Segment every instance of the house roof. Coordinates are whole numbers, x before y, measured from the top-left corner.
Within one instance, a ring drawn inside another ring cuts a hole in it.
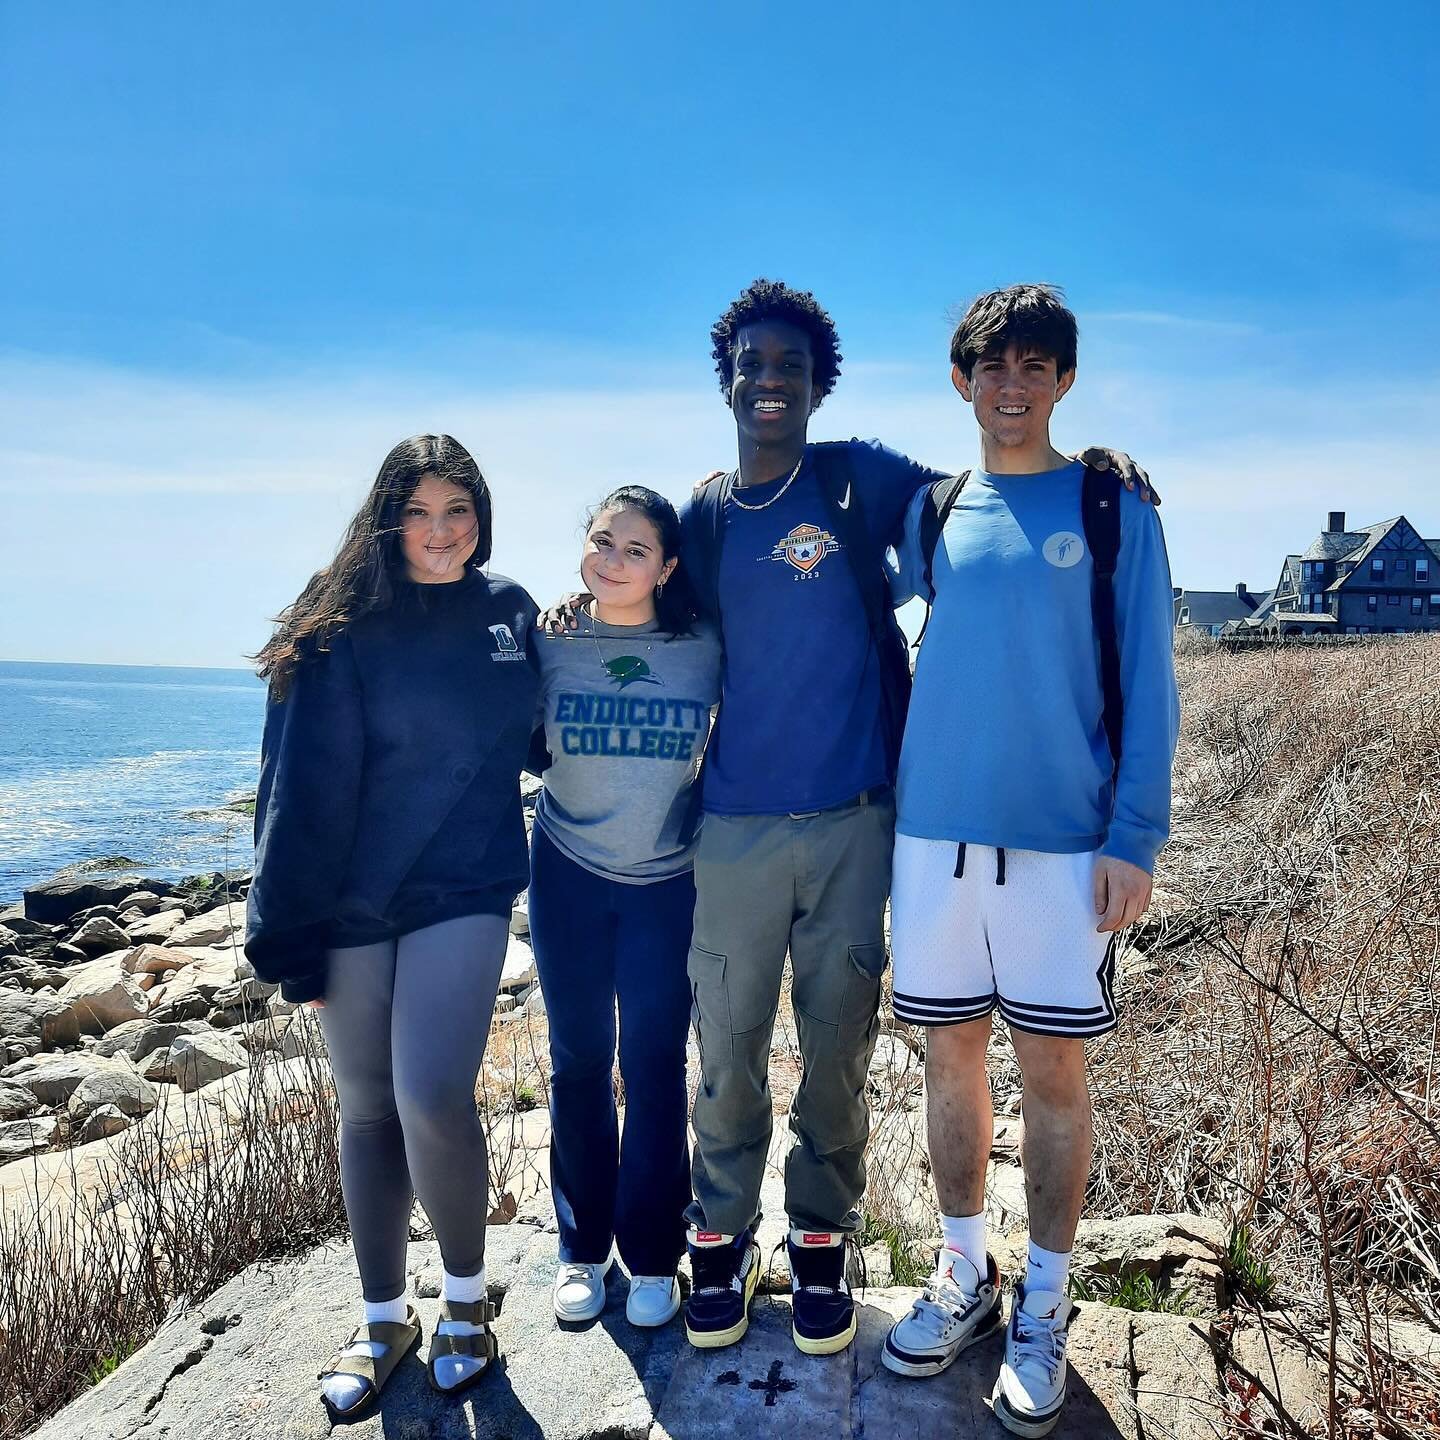
[[[1348,557],[1372,540],[1371,526],[1357,531],[1323,532],[1315,539],[1301,557],[1304,561],[1333,560]]]
[[[1177,622],[1192,625],[1212,625],[1235,619],[1243,619],[1253,613],[1253,607],[1241,599],[1234,590],[1222,591],[1207,591],[1183,589],[1175,601]],[[1188,609],[1189,615],[1185,621],[1179,621],[1180,614]]]

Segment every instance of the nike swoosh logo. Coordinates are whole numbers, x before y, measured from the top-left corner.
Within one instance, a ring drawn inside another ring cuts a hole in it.
[[[845,492],[838,502],[841,509],[848,509],[850,504],[851,494],[851,485],[848,481]]]

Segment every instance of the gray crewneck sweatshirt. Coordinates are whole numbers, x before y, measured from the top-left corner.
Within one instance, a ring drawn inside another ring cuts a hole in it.
[[[594,874],[629,883],[649,883],[691,869],[695,850],[693,793],[720,688],[721,649],[715,630],[701,626],[691,635],[671,638],[653,624],[620,628],[580,615],[577,630],[557,635],[532,631],[532,641],[541,672],[541,714],[552,761],[536,804],[536,822],[562,853]]]

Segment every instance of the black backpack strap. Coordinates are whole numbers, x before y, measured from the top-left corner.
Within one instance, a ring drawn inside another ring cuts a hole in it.
[[[919,538],[922,558],[924,591],[922,597],[928,605],[934,604],[935,592],[933,578],[933,559],[946,521],[971,474],[969,469],[935,482],[928,488],[921,514]]]
[[[1099,647],[1104,726],[1114,762],[1119,767],[1123,722],[1123,703],[1113,583],[1120,549],[1120,481],[1114,470],[1098,470],[1087,465],[1084,472],[1081,501],[1085,539],[1092,558],[1092,614]]]
[[[716,624],[719,618],[719,575],[724,523],[724,500],[733,486],[736,476],[732,472],[704,484],[691,501],[692,518],[685,537],[684,563],[702,616]]]
[[[935,596],[933,573],[934,556],[945,524],[971,474],[969,469],[935,482],[927,489],[921,512],[919,540],[921,554],[923,590],[921,597],[926,605],[925,619],[913,647],[918,649],[927,629]]]

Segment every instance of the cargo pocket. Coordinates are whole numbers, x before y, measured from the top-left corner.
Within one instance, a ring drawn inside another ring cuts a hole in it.
[[[727,957],[693,947],[689,951],[687,966],[692,1002],[691,1016],[701,1063],[702,1075],[706,1073],[709,1058],[729,1058],[732,1051],[732,1030],[729,1001],[725,978]]]
[[[887,961],[887,953],[883,943],[849,946],[850,972],[842,1004],[841,1025],[849,1031],[864,1033],[874,1024],[878,1011],[881,992],[881,981]]]

